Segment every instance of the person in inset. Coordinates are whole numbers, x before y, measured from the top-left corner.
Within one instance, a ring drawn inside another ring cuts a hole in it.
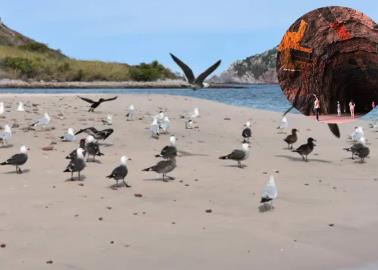
[[[317,96],[314,94],[315,99],[314,104],[314,109],[316,116],[316,120],[319,121],[320,107],[320,102]]]
[[[374,99],[372,102],[372,109],[374,110],[376,106]]]
[[[355,106],[356,106],[353,100],[350,100],[349,105],[350,115],[351,113],[351,118],[354,118],[355,116]]]
[[[337,101],[337,114],[340,118],[341,114],[341,106],[339,101]]]

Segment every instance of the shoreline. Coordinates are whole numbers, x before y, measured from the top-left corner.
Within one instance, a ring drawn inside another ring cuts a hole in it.
[[[141,89],[150,88],[154,89],[158,88],[175,89],[185,89],[189,88],[189,84],[182,80],[163,80],[147,82],[127,81],[118,82],[116,81],[99,81],[87,82],[77,81],[62,82],[40,81],[32,81],[12,80],[4,79],[0,81],[0,88],[14,88],[35,89],[39,88],[46,89],[44,88],[55,89],[70,89],[68,88],[77,89],[96,89],[100,88],[111,89],[118,89],[137,88]],[[244,88],[248,86],[244,84],[216,84],[212,83],[208,88],[214,88],[212,89],[223,88]]]

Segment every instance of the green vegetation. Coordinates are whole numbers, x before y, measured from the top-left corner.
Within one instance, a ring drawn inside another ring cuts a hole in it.
[[[133,66],[119,63],[109,63],[98,61],[84,61],[72,59],[64,55],[58,50],[51,49],[46,45],[27,38],[3,25],[0,25],[0,68],[2,77],[12,79],[54,81],[127,81],[131,80],[136,81],[152,81],[160,79],[177,78],[171,71],[156,61]]]

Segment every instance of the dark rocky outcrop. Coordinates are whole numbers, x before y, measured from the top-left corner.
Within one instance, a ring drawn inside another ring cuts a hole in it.
[[[378,27],[376,23],[362,13],[352,9],[340,7],[327,7],[310,12],[299,19],[291,26],[283,38],[278,48],[277,65],[278,80],[284,93],[299,111],[307,115],[311,113],[313,107],[314,93],[319,97],[321,104],[321,111],[325,114],[336,113],[336,102],[340,101],[342,108],[347,107],[352,98],[356,104],[356,113],[367,113],[371,108],[372,100],[378,101]]]

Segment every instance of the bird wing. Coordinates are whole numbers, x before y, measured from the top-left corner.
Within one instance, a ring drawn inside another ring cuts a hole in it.
[[[103,102],[108,101],[112,101],[117,99],[117,96],[115,96],[115,97],[107,99],[103,99]]]
[[[170,54],[175,63],[181,68],[185,75],[189,83],[193,83],[195,80],[194,74],[193,73],[191,69],[187,65],[174,55],[171,52]]]
[[[283,116],[287,116],[285,115],[288,114],[294,107],[294,105],[292,106],[283,113]]]
[[[340,138],[340,132],[339,128],[337,124],[330,123],[329,125],[328,123],[328,126],[332,133],[338,138]]]
[[[89,127],[87,128],[81,129],[74,134],[77,135],[83,132],[88,134],[94,136],[98,133],[97,129],[93,127]]]
[[[274,199],[276,198],[278,193],[277,190],[276,186],[271,185],[267,185],[263,188],[262,193],[262,197],[264,198],[268,197],[269,198]]]
[[[199,75],[195,81],[197,83],[202,84],[206,78],[207,77],[214,71],[216,70],[221,63],[221,60],[219,60],[211,66],[209,68]]]
[[[233,150],[232,153],[231,152],[228,156],[229,159],[237,160],[240,160],[244,158],[245,156],[245,152],[241,150],[237,149],[235,150]]]
[[[27,158],[28,157],[24,154],[20,153],[14,155],[6,161],[7,164],[14,165],[21,165],[26,162]]]
[[[87,102],[92,104],[96,102],[92,100],[91,99],[78,96],[79,98]]]
[[[99,132],[99,135],[100,133],[103,138],[103,140],[107,139],[114,131],[113,129],[105,129]]]

